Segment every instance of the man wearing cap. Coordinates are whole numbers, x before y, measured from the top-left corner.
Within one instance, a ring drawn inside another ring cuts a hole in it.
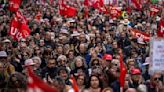
[[[9,76],[13,73],[15,72],[15,70],[14,66],[9,63],[7,59],[7,53],[4,51],[0,51],[0,61],[3,65],[1,66],[4,67],[4,72],[5,80],[8,80]]]
[[[142,84],[142,77],[140,69],[136,68],[132,68],[134,69],[131,69],[130,74],[131,74],[131,78],[128,83],[129,84],[129,88],[138,88],[139,85]]]
[[[23,64],[24,70],[22,71],[26,76],[27,74],[27,67],[32,66],[33,66],[37,63],[34,63],[32,59],[26,59],[24,65]],[[31,68],[34,70],[34,67]]]
[[[111,54],[106,54],[101,58],[103,58],[103,62],[102,63],[104,68],[109,66],[110,65],[113,58]]]

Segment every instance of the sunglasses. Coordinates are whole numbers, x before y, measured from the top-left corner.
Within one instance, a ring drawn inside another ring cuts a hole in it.
[[[27,41],[21,41],[23,43]]]
[[[114,64],[112,65],[118,66],[118,64]]]
[[[7,59],[7,57],[0,57],[0,59]]]
[[[93,63],[93,66],[98,65],[100,64],[98,63]]]
[[[153,81],[157,81],[161,79],[158,77],[153,79],[155,80]]]

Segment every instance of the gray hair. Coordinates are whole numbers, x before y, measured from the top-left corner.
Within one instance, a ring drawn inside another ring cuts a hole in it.
[[[61,59],[65,59],[63,60],[67,61],[67,57],[64,55],[59,55],[61,56],[58,56],[57,61],[58,63]]]
[[[75,69],[76,65],[75,67],[75,64],[78,59],[82,60],[83,63],[85,68],[87,68],[87,65],[84,58],[82,56],[78,56],[74,58],[72,67],[71,68],[71,69]]]
[[[38,60],[41,65],[41,61],[42,62],[40,57],[35,56],[35,57],[32,58],[32,60]]]

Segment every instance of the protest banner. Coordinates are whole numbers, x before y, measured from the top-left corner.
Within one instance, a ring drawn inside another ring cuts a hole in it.
[[[164,67],[163,69],[164,65],[164,39],[162,38],[153,38],[152,37],[151,42],[150,46],[151,44],[150,59],[151,57],[150,70],[152,71],[156,71],[161,72],[159,71],[164,71]]]

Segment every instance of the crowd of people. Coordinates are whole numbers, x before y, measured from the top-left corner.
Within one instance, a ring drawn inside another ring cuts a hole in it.
[[[58,10],[59,8],[58,0],[53,0],[54,2],[52,4],[45,0],[23,0],[21,5],[20,10],[23,14],[28,20],[28,24],[31,30],[30,36],[23,38],[19,41],[13,40],[8,34],[10,26],[10,22],[14,14],[7,9],[7,4],[6,0],[1,0],[0,13],[0,92],[25,92],[27,89],[27,66],[32,66],[35,73],[42,79],[51,86],[56,88],[60,92],[72,92],[72,85],[69,79],[73,75],[75,78],[80,92],[120,92],[120,84],[119,80],[120,74],[120,53],[123,52],[123,60],[126,67],[127,73],[125,79],[124,92],[164,92],[164,86],[163,73],[159,72],[149,73],[150,55],[150,42],[144,41],[143,38],[137,38],[132,36],[130,29],[134,28],[151,35],[151,36],[155,36],[158,28],[159,19],[164,19],[163,7],[164,5],[160,2],[154,4],[163,9],[159,12],[155,17],[148,15],[150,3],[143,6],[141,11],[131,7],[132,11],[128,14],[126,10],[127,6],[124,0],[120,0],[119,5],[118,5],[125,14],[126,15],[115,18],[111,18],[110,14],[105,14],[98,11],[97,9],[89,8],[89,16],[85,18],[83,0],[73,0],[77,3],[68,2],[66,3],[75,7],[78,11],[77,17],[69,18],[60,15]]]

